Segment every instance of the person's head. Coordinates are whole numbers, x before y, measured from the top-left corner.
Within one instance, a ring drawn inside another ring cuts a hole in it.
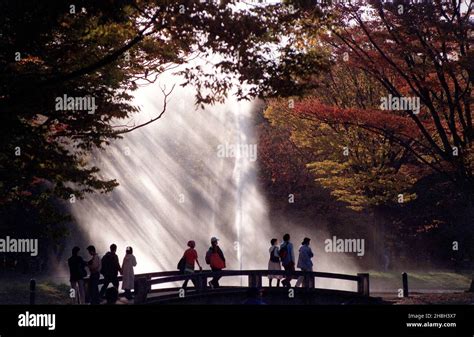
[[[290,240],[290,236],[288,233],[283,236],[283,241],[287,241],[286,242]]]
[[[133,254],[133,248],[129,246],[127,247],[126,248],[126,254]]]
[[[212,237],[211,240],[211,245],[213,246],[217,246],[218,244],[218,238],[214,237]]]
[[[110,251],[114,253],[116,252],[117,248],[116,244],[111,244],[110,247]]]
[[[277,240],[278,239],[274,238],[272,239],[271,240],[271,245],[274,246],[276,244]]]
[[[310,241],[310,238],[306,237],[303,239],[302,245],[309,245]]]
[[[73,256],[77,256],[79,251],[80,251],[80,248],[76,246],[72,248],[72,254]]]
[[[91,245],[87,247],[87,251],[88,251],[90,255],[94,255],[96,254],[96,250],[94,246],[92,245]]]
[[[106,289],[105,296],[107,304],[115,304],[118,299],[118,292],[117,288],[113,287],[111,287]]]
[[[189,242],[188,240],[187,246],[191,248],[195,248],[196,244],[195,245],[195,241],[191,240]]]

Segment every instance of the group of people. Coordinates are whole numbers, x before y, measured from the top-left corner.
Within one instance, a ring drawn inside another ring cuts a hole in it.
[[[128,300],[133,298],[131,292],[134,288],[134,268],[137,264],[132,247],[126,247],[126,253],[121,266],[116,252],[118,247],[112,243],[109,251],[100,259],[94,246],[88,246],[87,251],[91,257],[89,261],[85,262],[82,257],[78,255],[80,248],[75,246],[72,250],[72,255],[68,260],[71,286],[77,295],[77,303],[82,304],[86,302],[84,280],[87,275],[86,267],[89,269],[89,281],[88,285],[91,304],[99,304],[102,298],[106,298],[108,303],[112,303],[117,300],[119,287],[118,274],[122,274],[122,287]],[[305,237],[299,249],[299,256],[296,264],[293,244],[290,240],[290,234],[285,234],[282,242],[279,246],[276,238],[271,239],[269,253],[268,270],[282,270],[282,266],[290,274],[295,270],[295,266],[302,271],[313,271],[312,259],[314,255],[310,247],[310,239]],[[178,269],[185,274],[191,274],[195,272],[196,264],[202,272],[202,267],[199,261],[195,241],[191,240],[187,242],[187,248],[178,264]],[[218,244],[218,238],[212,237],[210,246],[206,253],[205,260],[213,272],[217,272],[226,268],[226,260],[223,252]],[[276,286],[280,287],[280,280],[284,287],[291,287],[292,275],[269,275],[269,284],[272,288],[272,281],[276,278]],[[215,276],[207,285],[211,288],[218,288],[220,276]],[[99,293],[100,273],[104,278],[103,285]],[[304,277],[299,277],[295,286],[301,286]],[[187,288],[189,278],[182,285],[183,290]],[[190,278],[196,288],[195,278]],[[109,284],[113,286],[108,288]]]
[[[293,244],[291,243],[289,234],[285,234],[283,237],[283,241],[279,246],[276,239],[274,237],[271,241],[271,246],[269,249],[270,256],[268,264],[268,270],[280,270],[283,265],[284,270],[290,272],[290,273],[295,271],[295,257]],[[299,251],[298,261],[296,267],[303,271],[309,272],[313,271],[313,266],[312,259],[314,255],[310,246],[310,238],[305,237],[302,242]],[[291,275],[286,276],[284,279],[282,275],[269,275],[269,286],[272,287],[272,280],[276,278],[276,286],[279,287],[281,281],[282,285],[286,287],[291,287]],[[298,287],[302,285],[304,278],[299,276],[295,286]]]
[[[86,304],[84,279],[87,275],[86,267],[89,269],[89,281],[88,286],[91,304],[100,304],[101,298],[105,297],[108,303],[113,303],[117,300],[119,287],[118,274],[122,274],[122,288],[127,299],[133,299],[131,291],[134,289],[134,268],[137,264],[132,247],[126,247],[125,255],[120,266],[118,255],[116,254],[117,248],[116,244],[112,244],[109,251],[100,259],[96,251],[95,247],[91,245],[86,248],[91,258],[86,263],[79,254],[80,248],[76,246],[72,250],[72,255],[68,260],[71,287],[75,293],[75,298],[78,304]],[[99,293],[99,287],[100,273],[104,278],[103,285]],[[112,287],[108,288],[111,283]]]
[[[289,234],[284,234],[283,241],[279,246],[276,238],[271,239],[271,246],[268,251],[270,255],[268,265],[269,270],[284,270],[290,273],[296,271],[295,266],[301,270],[309,272],[313,270],[313,266],[312,259],[314,255],[310,246],[310,238],[305,237],[299,249],[299,254],[297,263],[296,263],[293,244],[291,243]],[[211,246],[206,254],[206,263],[210,265],[212,271],[220,271],[225,268],[225,258],[223,253],[218,244],[218,239],[214,236],[211,240]],[[195,263],[202,270],[198,260],[198,255],[196,250],[194,241],[188,241],[188,249],[184,252],[183,256],[178,264],[178,269],[187,274],[194,273]],[[276,278],[276,286],[279,287],[281,282],[284,287],[291,287],[291,275],[286,276],[283,280],[283,275],[269,275],[269,284],[272,288],[272,280]],[[212,288],[218,288],[220,276],[216,276],[207,284]],[[304,278],[299,276],[295,286],[298,287],[302,285]],[[183,284],[184,289],[187,287],[188,279]],[[194,279],[190,279],[194,282]]]
[[[223,253],[218,244],[218,238],[212,236],[211,241],[211,245],[206,253],[205,260],[210,267],[212,271],[216,272],[220,271],[226,267],[226,262],[225,257]],[[178,269],[185,274],[190,274],[194,273],[195,263],[199,266],[200,271],[202,268],[198,259],[198,255],[195,246],[196,246],[195,241],[192,240],[187,243],[188,249],[184,253],[181,259],[178,264]],[[207,284],[212,288],[218,288],[220,276],[216,276]],[[187,279],[181,288],[186,289],[189,279]],[[195,280],[191,278],[196,288]]]

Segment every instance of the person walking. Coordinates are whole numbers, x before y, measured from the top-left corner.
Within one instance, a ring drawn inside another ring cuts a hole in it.
[[[89,281],[89,292],[90,296],[91,304],[94,305],[100,304],[100,299],[98,286],[99,284],[101,265],[101,261],[98,255],[94,246],[91,245],[86,248],[91,256],[91,258],[87,264],[90,272]]]
[[[271,238],[271,247],[269,248],[269,252],[270,256],[268,264],[268,270],[281,270],[281,262],[279,254],[279,247],[277,243],[277,239],[273,238],[272,240]],[[280,285],[280,280],[282,279],[282,275],[270,275],[268,276],[269,282],[269,286],[272,287],[272,280],[275,279],[277,280],[276,285],[278,288]]]
[[[72,256],[68,259],[68,263],[70,274],[70,281],[71,287],[75,292],[75,301],[79,304],[85,304],[85,296],[84,279],[87,275],[86,267],[86,263],[81,256],[78,255],[80,248],[76,246],[72,250]]]
[[[292,278],[291,273],[295,271],[295,259],[293,245],[290,241],[290,235],[286,233],[283,237],[283,242],[280,246],[280,250],[279,252],[281,261],[284,268],[288,273],[286,277],[282,282],[283,286],[287,287],[291,287],[291,280]]]
[[[218,245],[218,239],[215,237],[211,237],[211,246],[206,254],[206,263],[210,265],[212,272],[218,272],[226,267],[224,254]],[[219,282],[220,276],[216,276],[208,283],[211,288],[219,288]]]
[[[118,273],[121,272],[121,268],[118,257],[116,253],[117,247],[115,244],[110,244],[110,251],[105,254],[102,259],[101,264],[102,264],[101,273],[104,277],[104,282],[100,292],[100,297],[104,297],[106,289],[110,283],[118,290],[119,284],[118,277]]]
[[[198,260],[198,255],[196,250],[195,249],[195,245],[196,247],[195,241],[191,240],[186,244],[189,248],[184,252],[183,256],[185,264],[184,265],[184,271],[183,269],[184,274],[193,274],[194,272],[195,264],[196,262],[198,266],[200,271],[202,271],[202,268]],[[186,279],[183,284],[182,289],[186,289],[189,279]],[[194,278],[191,278],[195,288],[198,287]]]
[[[310,239],[306,237],[305,237],[299,249],[299,255],[298,260],[297,267],[301,269],[301,271],[308,272],[312,272],[313,270],[313,265],[312,260],[311,260],[314,255],[309,245],[310,243]],[[304,278],[304,276],[300,276],[297,281],[296,286],[297,287],[301,286],[303,282]],[[311,288],[313,282],[311,280],[310,282],[310,286]]]
[[[131,292],[134,288],[134,268],[137,264],[135,256],[133,255],[133,251],[132,247],[127,247],[125,257],[124,257],[121,270],[122,274],[122,288],[125,292],[125,297],[129,300],[133,299]]]

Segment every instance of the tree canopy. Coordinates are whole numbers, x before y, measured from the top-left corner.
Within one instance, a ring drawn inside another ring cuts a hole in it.
[[[299,66],[315,68],[323,64],[320,57],[308,57],[283,39],[296,17],[285,5],[254,7],[244,11],[236,9],[235,1],[213,2],[184,1],[160,2],[141,0],[93,2],[83,0],[73,4],[30,1],[3,1],[0,8],[3,14],[0,23],[2,37],[0,65],[2,69],[0,85],[1,132],[0,167],[1,174],[0,203],[4,204],[29,197],[38,199],[38,191],[66,199],[74,195],[77,199],[89,192],[108,192],[118,183],[112,178],[100,177],[98,170],[86,159],[93,149],[104,147],[127,130],[117,124],[139,110],[131,104],[132,93],[141,84],[155,81],[159,74],[178,65],[185,67],[179,72],[185,79],[184,85],[194,85],[197,90],[196,104],[210,104],[222,100],[230,91],[233,77],[248,84],[251,92],[245,92],[239,86],[237,93],[241,99],[269,93],[275,94],[301,91],[302,84],[297,83],[297,79],[304,77],[305,70]],[[58,108],[57,100],[66,99],[94,99],[94,109],[86,111],[73,104]],[[210,69],[186,61],[198,56],[209,60]],[[272,47],[279,57],[268,57]]]

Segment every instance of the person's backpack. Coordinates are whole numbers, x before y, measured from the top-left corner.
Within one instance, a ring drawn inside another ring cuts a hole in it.
[[[182,272],[184,272],[186,265],[186,259],[184,255],[179,261],[177,267],[178,270]]]
[[[284,244],[286,245],[282,245],[280,249],[279,254],[281,261],[283,261],[287,258],[288,254],[288,244]]]
[[[275,255],[275,250],[278,248],[274,247],[270,253],[270,261],[272,262],[279,263],[280,261],[280,257]]]
[[[210,256],[210,264],[211,268],[218,269],[223,269],[227,266],[225,266],[225,261],[223,260],[218,252],[212,252]]]

